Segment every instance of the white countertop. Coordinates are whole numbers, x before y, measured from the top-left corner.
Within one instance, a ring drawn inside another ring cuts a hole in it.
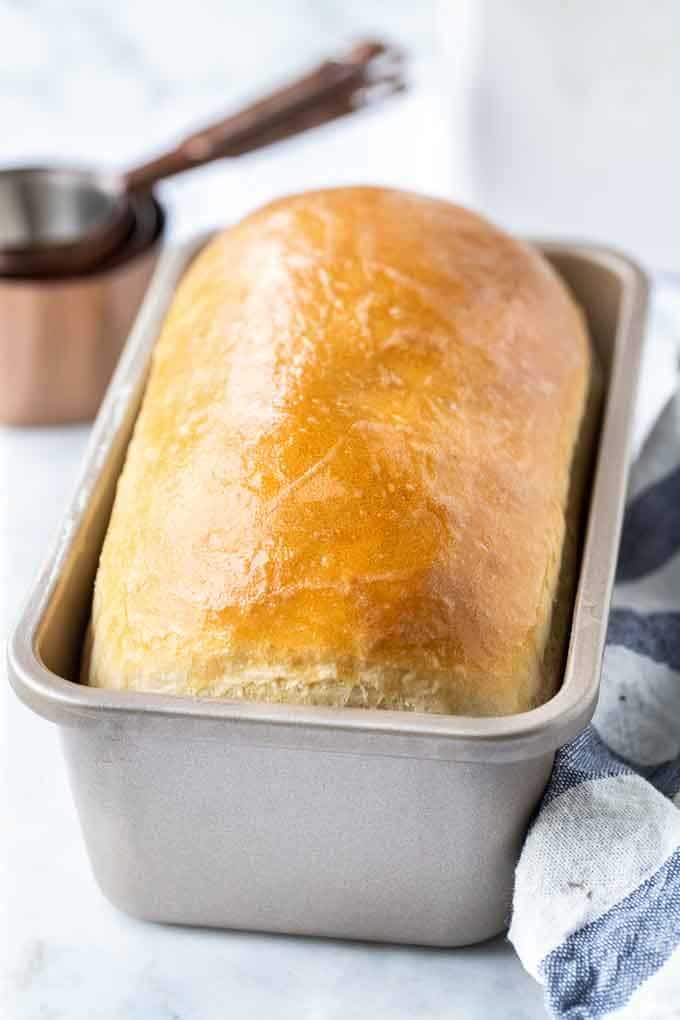
[[[540,989],[525,973],[504,939],[455,952],[164,927],[134,921],[115,911],[95,888],[78,828],[55,728],[25,709],[4,683],[0,689],[2,834],[0,854],[0,1015],[10,1020],[221,1020],[225,1017],[329,1018],[490,1018],[525,1020],[545,1016]],[[380,3],[332,3],[278,5],[270,0],[232,24],[220,0],[192,4],[192,19],[183,18],[177,5],[150,2],[112,7],[102,1],[76,0],[67,6],[42,0],[23,6],[0,0],[0,161],[20,162],[38,157],[88,158],[107,163],[141,156],[194,121],[205,119],[274,74],[263,68],[288,71],[329,49],[332,39],[381,24]],[[165,195],[174,207],[173,233],[177,236],[230,220],[275,193],[338,181],[376,181],[447,194],[452,171],[437,108],[427,90],[432,52],[427,7],[394,2],[390,12],[392,33],[410,41],[418,57],[418,90],[386,111],[230,166],[218,165],[166,186]],[[4,639],[58,523],[74,483],[88,428],[0,429],[0,634]],[[225,43],[207,46],[218,35]]]

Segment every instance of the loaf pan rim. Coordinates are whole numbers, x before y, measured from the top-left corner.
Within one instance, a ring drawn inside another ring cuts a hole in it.
[[[18,696],[40,715],[60,724],[76,725],[105,719],[116,726],[133,719],[148,732],[150,727],[178,717],[235,723],[252,744],[275,737],[286,746],[299,743],[304,729],[307,743],[325,747],[324,734],[340,749],[344,738],[365,744],[360,753],[392,753],[491,763],[525,759],[554,751],[584,728],[595,709],[608,611],[623,509],[634,401],[648,295],[648,278],[635,261],[613,248],[586,241],[536,239],[531,241],[549,257],[568,256],[590,260],[612,270],[622,280],[622,297],[589,508],[585,542],[580,563],[566,666],[560,690],[548,702],[530,711],[502,717],[468,717],[381,710],[268,704],[96,689],[60,677],[43,665],[35,641],[84,511],[110,451],[136,379],[140,380],[175,286],[189,262],[214,234],[210,231],[163,253],[150,287],[93,428],[69,512],[32,590],[8,645],[9,678]],[[594,546],[604,540],[606,555],[599,561]],[[593,586],[600,596],[594,603],[588,596]]]

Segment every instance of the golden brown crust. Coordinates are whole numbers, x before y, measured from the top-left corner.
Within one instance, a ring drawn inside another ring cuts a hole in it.
[[[555,665],[544,660],[559,572],[570,471],[590,378],[590,348],[579,312],[559,279],[540,255],[467,211],[444,202],[383,189],[351,188],[304,194],[273,203],[219,236],[200,254],[180,284],[157,345],[147,391],[118,490],[95,587],[89,683],[108,687],[331,705],[360,705],[483,715],[519,712],[544,700],[555,688]]]

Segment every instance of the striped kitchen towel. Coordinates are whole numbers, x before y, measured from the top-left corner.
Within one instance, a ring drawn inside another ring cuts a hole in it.
[[[641,386],[637,447],[659,411],[653,399],[666,403],[633,468],[605,654],[600,699],[591,727],[557,754],[551,780],[526,840],[517,870],[510,938],[527,970],[545,986],[549,1014],[567,1020],[613,1017],[617,1020],[680,1020],[680,384],[680,288],[662,280],[655,287]]]

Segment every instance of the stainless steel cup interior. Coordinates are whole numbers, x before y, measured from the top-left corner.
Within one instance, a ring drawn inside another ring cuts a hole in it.
[[[607,391],[563,683],[555,698],[533,711],[500,718],[474,718],[379,711],[270,705],[99,690],[77,684],[82,637],[89,612],[93,580],[117,480],[143,392],[150,352],[178,279],[205,238],[164,257],[95,425],[76,496],[56,545],[33,590],[9,648],[10,677],[19,696],[36,711],[59,724],[78,811],[94,872],[105,895],[122,909],[142,918],[193,924],[449,946],[473,942],[495,934],[507,924],[514,868],[526,827],[549,776],[555,750],[582,730],[594,712],[624,498],[633,404],[646,302],[646,283],[640,271],[624,256],[584,244],[545,243],[542,247],[583,306],[605,371]]]
[[[0,249],[31,248],[46,245],[71,244],[110,221],[119,213],[121,199],[120,192],[111,186],[106,175],[74,168],[19,167],[0,170]]]

